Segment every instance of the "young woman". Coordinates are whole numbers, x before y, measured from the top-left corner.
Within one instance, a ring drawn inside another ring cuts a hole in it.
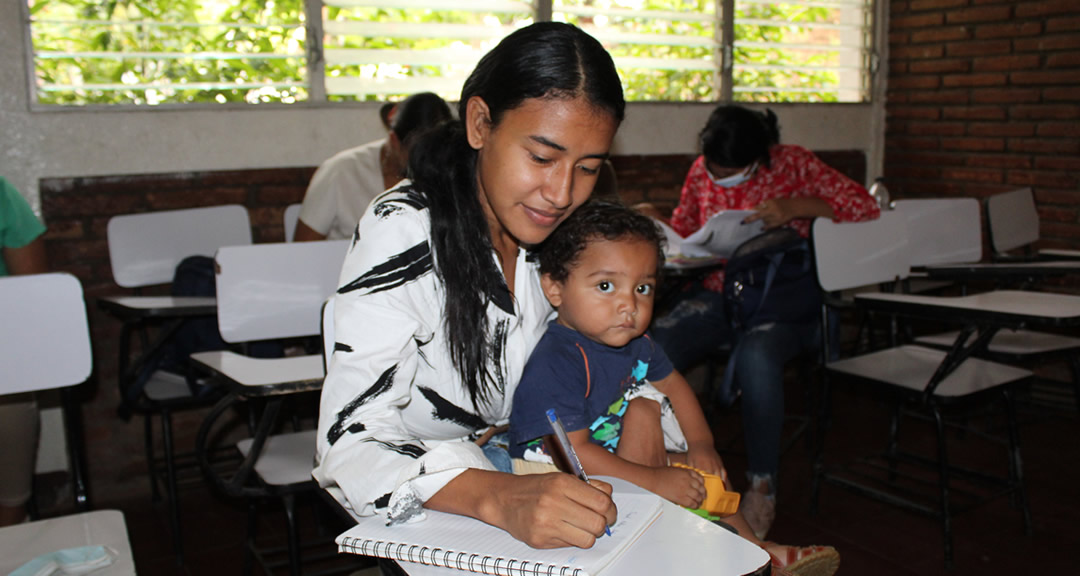
[[[428,508],[471,516],[500,527],[533,547],[588,546],[617,518],[608,484],[587,485],[568,474],[517,476],[501,471],[510,460],[488,440],[509,418],[512,397],[528,356],[545,329],[552,310],[541,290],[537,263],[528,252],[589,197],[626,107],[612,59],[597,41],[572,25],[541,22],[514,32],[483,57],[464,85],[459,104],[459,120],[443,125],[417,142],[410,153],[410,179],[375,199],[363,216],[344,265],[335,305],[336,344],[322,396],[315,478],[356,515],[386,514],[391,522],[404,522]]]
[[[685,237],[697,230],[712,216],[722,210],[756,210],[747,221],[762,220],[767,228],[789,226],[807,238],[813,218],[824,217],[843,222],[878,218],[878,206],[863,187],[828,166],[803,147],[780,144],[777,117],[770,111],[758,112],[734,105],[722,105],[714,110],[700,134],[702,153],[687,174],[679,203],[669,221],[674,230]],[[748,458],[748,479],[752,487],[743,495],[740,509],[759,538],[765,538],[775,514],[775,495],[784,409],[783,375],[786,362],[819,345],[819,329],[817,323],[800,321],[762,325],[742,335],[730,361],[735,362],[734,383],[742,392],[742,409]],[[652,332],[678,371],[685,371],[733,337],[723,304],[723,272],[718,272],[705,279],[704,285],[685,293],[665,316],[656,318]]]

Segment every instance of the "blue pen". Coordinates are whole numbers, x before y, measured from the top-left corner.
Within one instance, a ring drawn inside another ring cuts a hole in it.
[[[561,421],[557,415],[554,409],[547,409],[546,414],[554,432],[556,438],[566,458],[576,475],[583,481],[588,483],[589,479],[583,468],[570,440]],[[605,525],[605,533],[609,536],[611,535],[610,528]]]

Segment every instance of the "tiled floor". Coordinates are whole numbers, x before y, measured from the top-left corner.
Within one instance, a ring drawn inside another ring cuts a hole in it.
[[[811,466],[806,442],[797,441],[783,457],[778,517],[769,538],[779,542],[833,544],[842,554],[841,574],[889,576],[894,575],[1075,573],[1072,553],[1080,547],[1080,490],[1075,486],[1080,479],[1080,420],[1074,410],[1028,407],[1021,410],[1024,463],[1034,530],[1032,537],[1023,535],[1020,513],[1001,499],[955,518],[955,568],[951,572],[944,569],[940,526],[933,520],[881,504],[831,486],[823,487],[818,515],[809,514]],[[246,531],[246,510],[240,502],[213,494],[204,484],[196,483],[181,491],[185,565],[177,566],[173,555],[165,506],[151,503],[147,493],[141,492],[109,502],[96,502],[99,508],[114,507],[124,511],[139,573],[146,575],[241,574],[243,544]],[[834,424],[829,433],[828,454],[832,457],[843,457],[883,444],[888,414],[874,396],[841,388],[835,392]],[[738,411],[712,413],[719,445],[731,445],[724,458],[733,478],[741,478],[746,461],[740,454]],[[973,436],[951,436],[951,454],[958,460],[986,461],[1004,471],[1004,451]],[[257,526],[264,542],[281,544],[284,540],[284,517],[279,505],[267,505]],[[929,425],[912,423],[904,429],[904,440],[929,447]],[[789,413],[803,412],[804,394],[795,382],[788,389]],[[302,506],[301,522],[308,537],[316,534],[310,506]],[[330,515],[323,515],[329,536],[340,530]],[[996,425],[995,417],[972,418],[977,425]]]

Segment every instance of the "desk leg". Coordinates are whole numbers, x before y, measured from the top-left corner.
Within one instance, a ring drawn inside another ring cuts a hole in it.
[[[65,433],[71,460],[73,489],[76,507],[81,511],[88,511],[90,507],[88,492],[83,430],[81,415],[81,408],[73,399],[72,388],[66,387],[61,389],[62,408],[65,424]]]
[[[131,334],[134,328],[133,323],[125,320],[122,324],[118,347],[118,353],[117,376],[121,404],[118,410],[120,416],[126,420],[130,418],[133,408],[128,398],[127,394],[128,388],[126,378],[131,350]]]
[[[953,566],[953,544],[951,527],[951,514],[949,498],[949,477],[946,444],[946,432],[941,414],[936,404],[931,401],[930,406],[934,419],[937,441],[939,472],[940,498],[941,498],[940,509],[943,530],[945,567],[950,570]]]
[[[170,517],[170,521],[173,534],[173,542],[177,565],[183,566],[183,546],[177,488],[173,441],[171,430],[171,411],[165,407],[161,412],[163,432],[164,455],[166,466],[166,488]]]

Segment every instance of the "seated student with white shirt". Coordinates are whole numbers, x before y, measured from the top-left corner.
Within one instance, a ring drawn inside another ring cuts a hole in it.
[[[351,237],[361,216],[372,199],[404,178],[408,160],[408,150],[417,135],[452,118],[450,108],[443,99],[434,93],[422,92],[411,96],[394,107],[390,122],[390,132],[388,137],[340,152],[324,162],[314,174],[305,195],[294,237],[295,241],[331,240]]]

